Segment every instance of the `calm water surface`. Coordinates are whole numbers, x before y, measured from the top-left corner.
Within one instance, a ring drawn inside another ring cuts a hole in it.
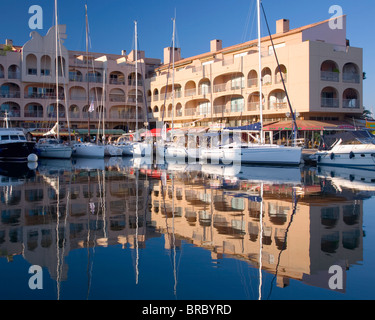
[[[0,166],[0,299],[92,300],[97,299],[158,300],[247,300],[304,299],[374,299],[375,233],[375,172],[341,168],[275,167],[242,166],[240,172],[235,172],[231,166],[209,165],[165,165],[157,167],[146,166],[130,158],[112,158],[103,160],[75,159],[71,161],[57,160],[44,160],[39,162],[37,168]],[[41,271],[35,274],[28,271],[31,266],[39,266]],[[33,284],[41,284],[42,288],[31,289]]]

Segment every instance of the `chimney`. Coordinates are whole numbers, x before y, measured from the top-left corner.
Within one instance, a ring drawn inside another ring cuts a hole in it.
[[[210,45],[210,52],[216,52],[222,49],[222,40],[220,40],[214,39],[216,40],[211,40]]]
[[[285,33],[289,31],[289,20],[287,19],[281,19],[276,21],[276,34],[283,33]]]
[[[6,46],[13,46],[13,40],[9,39],[6,39],[6,44],[5,42]]]
[[[125,56],[126,54],[126,50],[122,50],[121,53],[122,56]]]
[[[167,64],[172,63],[173,59],[172,51],[173,49],[172,47],[167,47],[165,48],[164,49],[164,64]],[[179,60],[181,60],[181,48],[174,48],[174,59],[175,62]]]

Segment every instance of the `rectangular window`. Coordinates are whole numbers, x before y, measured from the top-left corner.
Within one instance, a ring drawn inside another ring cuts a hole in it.
[[[50,70],[48,69],[41,69],[41,75],[44,76],[49,76],[50,74]]]
[[[28,75],[37,75],[37,69],[33,68],[29,68],[28,71]]]

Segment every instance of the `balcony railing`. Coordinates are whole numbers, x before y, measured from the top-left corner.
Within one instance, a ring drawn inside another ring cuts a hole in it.
[[[343,82],[350,83],[360,83],[360,76],[359,74],[351,73],[343,73]]]
[[[213,86],[213,92],[215,93],[219,92],[223,92],[226,91],[226,83],[222,84],[218,84]]]
[[[194,108],[188,108],[186,109],[185,110],[185,116],[195,116],[196,114],[196,109]]]
[[[324,81],[329,81],[338,82],[339,80],[339,74],[338,72],[322,71],[321,72],[321,80]]]
[[[69,114],[69,118],[72,119],[76,119],[80,118],[80,113],[78,112],[70,112]]]
[[[24,95],[24,98],[29,99],[56,99],[56,95],[54,94],[36,93],[28,93]],[[59,100],[64,100],[65,98],[66,97],[62,94],[63,95],[59,95]]]
[[[83,78],[82,75],[69,75],[69,81],[78,82],[83,82]]]
[[[249,88],[253,87],[257,87],[258,85],[258,79],[256,78],[250,78],[252,79],[248,79],[248,86]]]
[[[188,97],[196,95],[196,90],[195,88],[193,89],[186,89],[185,92],[185,97]]]
[[[120,95],[110,94],[109,96],[109,100],[112,102],[125,102],[126,98],[125,99],[125,95]]]
[[[8,111],[7,116],[10,118],[16,118],[20,117],[20,111],[18,110],[11,110],[13,111]],[[0,117],[5,117],[5,112],[1,111],[0,112]]]
[[[213,114],[230,114],[231,111],[230,108],[226,108],[226,106],[224,105],[217,105],[213,107]]]
[[[287,106],[287,102],[271,102],[269,105],[269,110],[274,111],[285,109],[286,109],[288,105]]]
[[[16,72],[10,71],[8,71],[8,79],[20,79],[21,77],[21,73],[17,71]]]
[[[25,117],[34,118],[43,118],[43,111],[35,111],[33,112],[25,111],[24,115]]]
[[[343,99],[343,108],[351,108],[356,109],[360,108],[360,104],[358,99]]]
[[[282,75],[279,73],[277,73],[275,77],[275,82],[276,84],[281,83],[282,83],[282,78],[286,84],[287,80],[287,75],[286,73],[282,73]]]
[[[136,115],[135,112],[123,111],[121,111],[117,112],[113,111],[109,114],[110,118],[121,119],[129,119],[134,120],[136,119]],[[144,119],[143,113],[138,113],[138,120],[140,120]]]
[[[250,111],[259,111],[260,107],[260,102],[248,102],[247,106],[247,110]]]
[[[0,93],[0,97],[5,98],[20,98],[20,93],[19,91],[16,91],[12,92],[2,92]]]
[[[321,107],[328,108],[339,108],[339,99],[337,98],[321,98]]]
[[[122,80],[114,78],[110,78],[109,80],[109,84],[121,85],[125,85],[125,80]]]
[[[83,96],[79,96],[73,95],[69,98],[72,100],[76,100],[81,101],[87,100],[87,97]]]

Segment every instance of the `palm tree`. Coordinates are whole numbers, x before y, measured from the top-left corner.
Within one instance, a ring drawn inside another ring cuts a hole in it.
[[[373,115],[372,111],[369,110],[364,107],[363,108],[363,112],[361,116],[361,118],[371,120],[369,119],[373,119]]]

